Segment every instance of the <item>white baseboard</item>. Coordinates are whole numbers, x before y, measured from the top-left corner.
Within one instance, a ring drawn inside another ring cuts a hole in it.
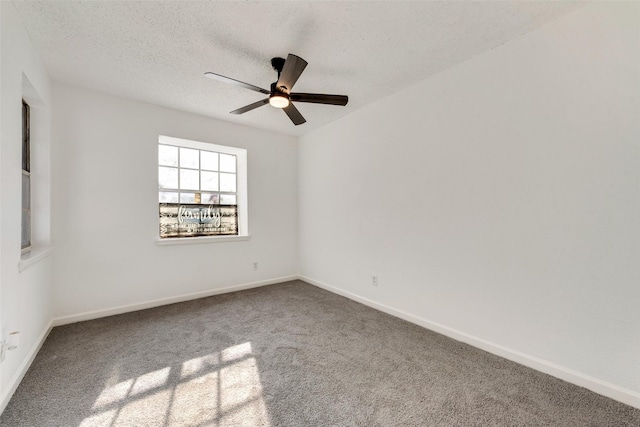
[[[378,310],[436,332],[461,342],[466,343],[496,355],[587,389],[599,394],[636,408],[640,409],[640,393],[616,385],[559,365],[482,339],[448,327],[368,299],[352,293],[305,276],[300,276],[299,279],[313,285],[363,304]]]
[[[58,326],[120,314],[176,303],[198,299],[216,295],[254,288],[269,285],[298,279],[298,276],[286,276],[277,278],[254,282],[200,292],[185,294],[173,297],[153,300],[145,302],[86,312],[67,316],[57,317],[53,319],[53,326]]]
[[[32,347],[26,358],[23,361],[5,389],[0,400],[0,415],[3,412],[32,363],[49,334],[53,326],[53,322],[50,321]]]

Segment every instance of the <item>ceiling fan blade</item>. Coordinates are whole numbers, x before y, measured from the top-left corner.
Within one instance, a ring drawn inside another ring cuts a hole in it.
[[[270,91],[261,88],[247,83],[243,82],[224,76],[220,75],[210,72],[206,72],[204,76],[212,79],[226,83],[228,83],[265,94],[270,94]]]
[[[311,93],[291,93],[290,98],[292,101],[323,104],[336,105],[345,106],[348,102],[348,96],[342,95],[313,94]]]
[[[279,76],[276,86],[285,92],[289,94],[294,85],[307,65],[307,62],[303,59],[293,54],[289,54],[284,64],[284,66]]]
[[[288,115],[291,120],[295,125],[299,125],[305,123],[306,121],[299,111],[293,104],[288,104],[290,105],[284,108],[283,107],[284,112]]]
[[[269,98],[268,98],[261,100],[230,112],[232,114],[242,114],[266,104],[269,102]]]

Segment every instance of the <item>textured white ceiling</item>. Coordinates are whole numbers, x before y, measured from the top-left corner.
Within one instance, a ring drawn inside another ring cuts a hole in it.
[[[13,1],[52,78],[112,94],[247,125],[294,135],[300,135],[339,118],[367,104],[504,43],[579,7],[581,3],[556,1],[456,2],[302,2],[112,1]],[[228,114],[232,110],[265,98],[262,94],[205,78],[204,72],[211,71],[268,89],[277,76],[269,61],[276,56],[285,57],[290,52],[310,62],[293,91],[349,95],[350,101],[346,107],[296,103],[308,122],[295,127],[283,112],[267,105],[239,116]]]

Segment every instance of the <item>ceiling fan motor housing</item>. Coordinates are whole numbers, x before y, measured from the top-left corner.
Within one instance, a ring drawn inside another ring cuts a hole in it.
[[[287,107],[290,103],[290,98],[289,94],[277,86],[277,82],[271,83],[271,93],[269,97],[269,103],[273,106],[279,108],[283,108]]]
[[[277,82],[275,82],[271,84],[271,95],[289,97],[289,93],[282,88],[277,86]]]

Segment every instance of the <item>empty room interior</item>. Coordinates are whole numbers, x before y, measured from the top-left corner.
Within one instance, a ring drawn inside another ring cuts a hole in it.
[[[404,2],[2,1],[0,5],[0,426],[484,426],[549,425],[640,426],[640,2],[454,1]]]

